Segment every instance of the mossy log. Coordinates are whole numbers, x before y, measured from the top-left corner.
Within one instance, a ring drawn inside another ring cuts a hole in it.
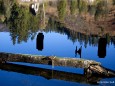
[[[0,53],[0,60],[3,64],[4,63],[8,61],[13,62],[25,62],[30,63],[41,64],[45,64],[55,66],[65,66],[70,67],[83,68],[87,68],[91,65],[93,64],[98,65],[100,65],[100,63],[92,60],[88,60],[75,58],[63,58],[65,57],[61,58],[54,56],[42,56],[34,55],[20,54],[5,53]]]
[[[71,67],[80,68],[84,68],[85,71],[84,71],[86,75],[92,74],[96,74],[109,77],[114,76],[115,76],[115,71],[111,70],[108,69],[101,66],[101,63],[91,60],[80,59],[76,58],[61,58],[54,56],[46,56],[30,55],[20,54],[4,53],[0,53],[0,62],[2,63],[6,63],[7,61],[10,62],[23,62],[30,63],[41,64],[45,64],[55,66],[64,66]]]

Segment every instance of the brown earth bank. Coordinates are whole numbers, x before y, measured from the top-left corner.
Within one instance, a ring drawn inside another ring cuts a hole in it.
[[[109,34],[111,36],[115,36],[115,19],[113,19],[102,21],[89,21],[89,22],[82,17],[78,16],[76,17],[70,16],[68,16],[66,17],[64,22],[61,22],[65,27],[70,29],[71,30],[75,30],[73,31],[83,33],[89,35],[91,35],[89,34],[103,36],[105,34]]]
[[[78,16],[74,19],[74,16],[72,19],[72,16],[68,16],[66,19],[65,17],[64,26],[77,32],[78,32],[90,35],[90,34],[95,35],[103,36],[105,34],[110,34],[111,36],[115,36],[115,20],[114,19],[102,21],[92,21],[88,22],[81,17],[78,17]],[[72,20],[73,18],[74,20]]]
[[[102,17],[101,16],[98,20],[94,20],[94,16],[88,15],[90,14],[80,15],[81,14],[76,15],[72,15],[67,13],[67,15],[65,17],[64,21],[60,21],[58,18],[58,14],[56,8],[52,8],[51,6],[46,9],[52,9],[50,10],[46,10],[46,15],[47,13],[50,17],[54,17],[55,21],[62,23],[64,26],[65,27],[70,29],[71,30],[75,30],[73,31],[83,33],[88,35],[92,34],[90,35],[96,35],[103,36],[105,34],[109,34],[111,36],[115,36],[115,6],[112,8],[111,9],[106,16]]]

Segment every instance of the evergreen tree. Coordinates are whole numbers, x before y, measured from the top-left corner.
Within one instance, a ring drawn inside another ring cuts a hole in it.
[[[67,9],[67,0],[59,0],[57,8],[58,10],[58,15],[60,20],[63,21],[66,15]]]
[[[88,11],[88,7],[87,2],[86,2],[82,0],[78,0],[78,6],[80,15],[82,13],[86,13]]]
[[[77,5],[78,7],[78,3],[77,0],[71,0],[70,3],[71,1],[70,8],[71,14],[74,15],[77,13],[78,9]]]

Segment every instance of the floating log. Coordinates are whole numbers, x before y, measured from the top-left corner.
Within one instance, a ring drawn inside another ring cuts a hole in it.
[[[24,62],[31,63],[40,64],[44,64],[56,66],[65,66],[69,67],[82,68],[88,68],[89,66],[90,65],[95,64],[96,65],[100,65],[100,63],[92,60],[88,60],[76,58],[61,58],[54,56],[39,56],[41,55],[37,56],[39,55],[34,55],[20,54],[5,53],[0,53],[0,60],[3,64],[4,63],[8,61],[13,62]]]
[[[80,68],[84,68],[85,72],[86,75],[93,74],[95,74],[109,77],[114,76],[115,76],[115,71],[110,70],[101,66],[101,63],[91,60],[80,59],[76,58],[61,58],[54,56],[44,56],[32,55],[20,54],[4,53],[0,53],[0,62],[2,63],[6,63],[7,61],[12,62],[23,62],[30,63],[41,64],[45,64],[55,66],[64,66],[71,67]]]

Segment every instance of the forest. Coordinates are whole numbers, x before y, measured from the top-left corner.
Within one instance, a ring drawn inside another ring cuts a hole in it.
[[[114,35],[115,28],[114,30],[115,22],[115,0],[96,0],[93,2],[91,2],[91,3],[86,0],[58,0],[54,1],[50,0],[45,2],[44,3],[40,5],[38,13],[35,15],[32,14],[30,10],[30,6],[21,4],[16,0],[0,0],[0,21],[1,23],[5,23],[9,28],[10,34],[12,38],[13,42],[14,45],[17,38],[18,39],[18,43],[20,43],[22,39],[23,40],[26,42],[30,36],[33,40],[34,39],[35,33],[38,29],[40,29],[42,30],[48,27],[49,23],[51,23],[51,21],[49,20],[53,19],[54,22],[58,22],[56,23],[52,23],[52,24],[56,24],[59,22],[58,26],[56,25],[58,27],[62,27],[69,28],[67,29],[69,33],[74,31],[77,33],[79,32],[83,34],[90,35],[95,35],[102,36],[108,34],[107,36],[114,36],[115,34]],[[70,38],[74,41],[76,38],[74,34],[72,38]],[[43,8],[43,4],[45,5],[45,8]],[[44,12],[45,14],[45,19],[44,16]],[[49,25],[53,26],[51,24]],[[45,26],[44,24],[45,21]],[[28,4],[27,2],[26,4]],[[43,10],[44,9],[46,10]]]

